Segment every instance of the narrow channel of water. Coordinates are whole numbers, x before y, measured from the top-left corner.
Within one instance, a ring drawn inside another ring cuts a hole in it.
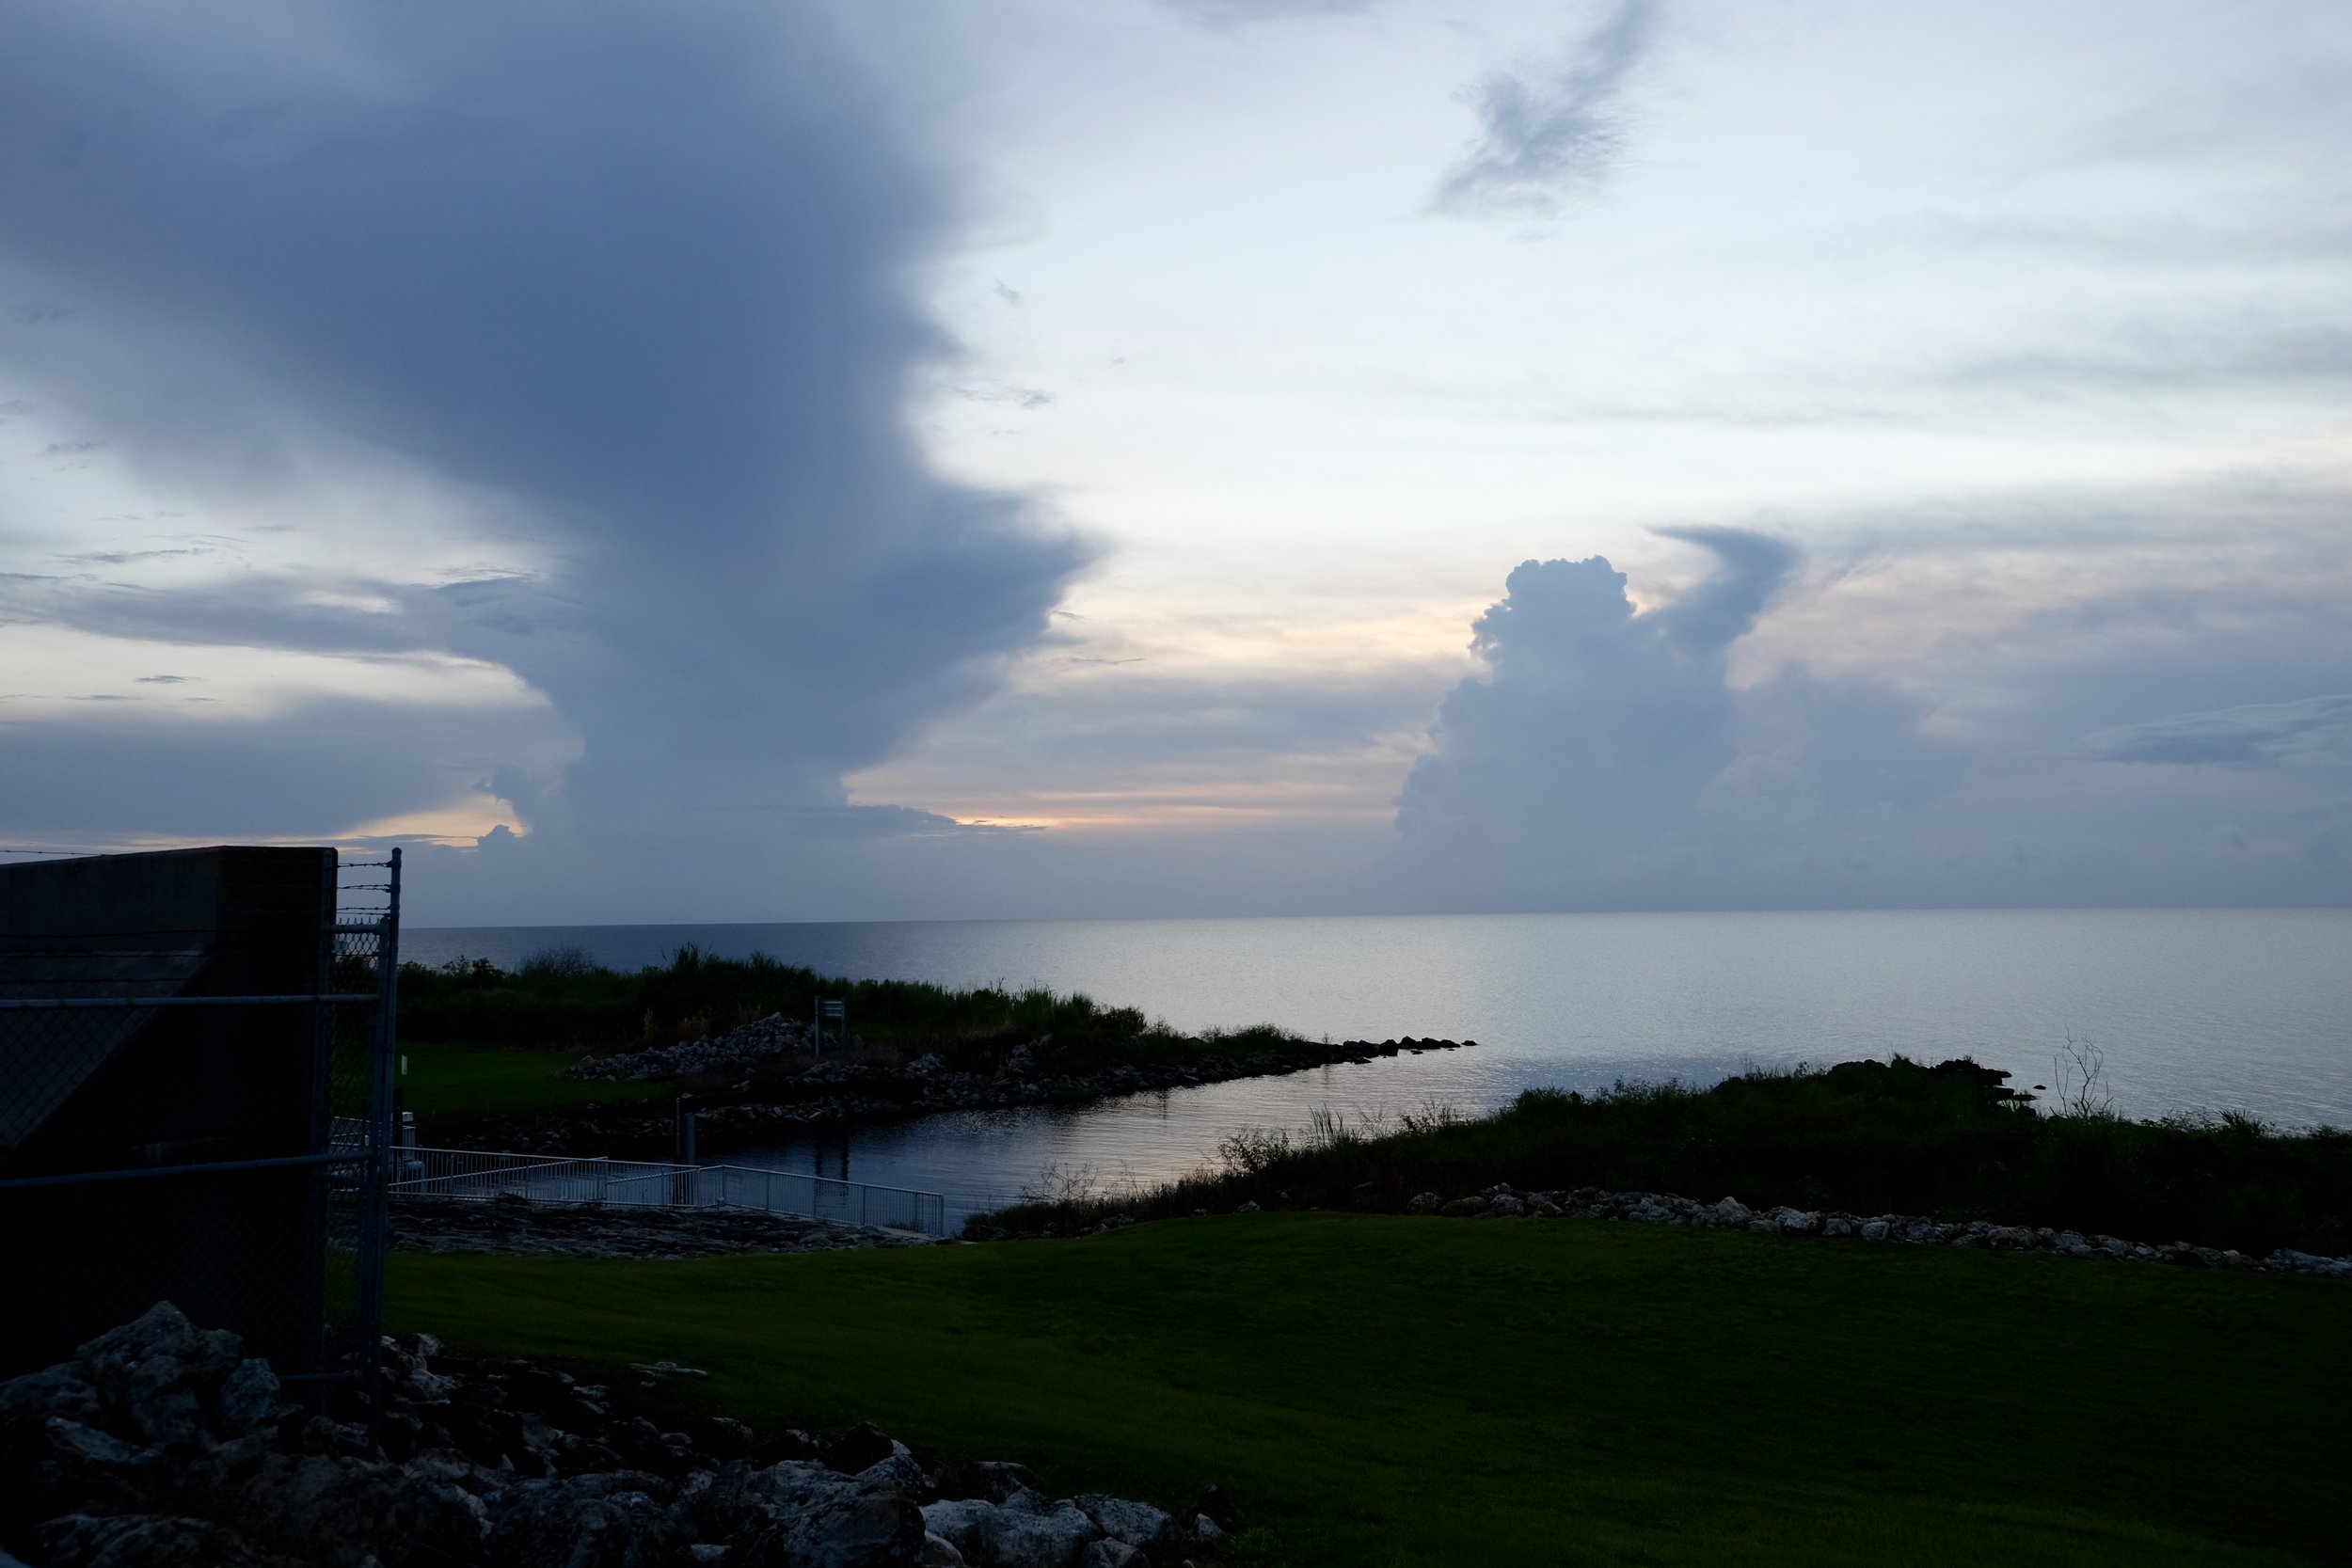
[[[1352,1121],[1375,1122],[1439,1102],[1475,1113],[1506,1102],[1523,1088],[1564,1082],[1559,1072],[1535,1064],[1505,1063],[1485,1075],[1429,1070],[1435,1054],[1318,1068],[1299,1073],[1136,1095],[1084,1107],[1041,1107],[955,1112],[902,1122],[781,1137],[711,1156],[733,1163],[942,1194],[953,1230],[969,1215],[1034,1194],[1152,1184],[1178,1178],[1215,1161],[1220,1139],[1246,1129],[1305,1130],[1317,1112],[1335,1112]],[[1641,1063],[1642,1074],[1711,1081],[1739,1067],[1734,1061],[1692,1059],[1663,1075],[1653,1058]],[[1578,1076],[1591,1087],[1635,1073],[1600,1070],[1598,1077]],[[1483,1085],[1472,1097],[1460,1092],[1472,1080]]]

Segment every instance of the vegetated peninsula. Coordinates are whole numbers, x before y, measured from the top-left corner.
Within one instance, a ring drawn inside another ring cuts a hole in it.
[[[695,1112],[705,1151],[794,1125],[880,1120],[947,1110],[1084,1101],[1475,1043],[1448,1040],[1322,1042],[1267,1024],[1186,1036],[1133,1009],[1039,988],[950,989],[920,982],[835,980],[763,957],[714,958],[689,945],[665,965],[618,972],[572,952],[536,956],[510,973],[483,959],[403,967],[400,1036],[412,1059],[403,1091],[428,1144],[583,1155],[668,1152],[678,1098]],[[820,1039],[813,1014],[820,997],[843,1003],[847,1030],[828,1023]]]
[[[1152,1189],[1073,1188],[970,1223],[979,1235],[1074,1234],[1107,1223],[1245,1208],[1504,1214],[1548,1209],[1677,1223],[1820,1233],[1841,1215],[1858,1231],[1873,1218],[1934,1227],[1905,1239],[2001,1246],[2115,1239],[2179,1261],[2255,1261],[2283,1250],[2317,1264],[2352,1251],[2352,1134],[2328,1128],[2285,1132],[2237,1115],[2135,1120],[2115,1114],[2092,1087],[2046,1109],[2000,1071],[1963,1059],[1930,1066],[1899,1057],[1818,1069],[1754,1069],[1708,1087],[1624,1083],[1596,1095],[1538,1088],[1492,1117],[1470,1119],[1443,1110],[1354,1125],[1327,1116],[1303,1138],[1255,1130],[1226,1138],[1216,1165],[1182,1181]]]

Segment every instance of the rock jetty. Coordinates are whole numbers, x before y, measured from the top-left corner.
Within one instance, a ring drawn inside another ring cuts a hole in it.
[[[1476,1042],[1429,1039],[1327,1042],[1295,1040],[1281,1049],[1232,1056],[1203,1055],[1178,1064],[1120,1063],[1083,1072],[1058,1071],[1050,1066],[1050,1037],[1014,1047],[1000,1067],[990,1072],[957,1070],[936,1054],[923,1054],[900,1067],[817,1059],[788,1080],[765,1084],[761,1099],[720,1105],[700,1115],[703,1128],[724,1132],[751,1130],[786,1123],[1083,1101],[1304,1070],[1406,1053],[1471,1048]]]
[[[817,1053],[807,1022],[773,1015],[717,1037],[591,1058],[566,1070],[575,1079],[613,1082],[671,1082],[696,1085],[692,1104],[705,1143],[735,1141],[782,1127],[882,1120],[950,1111],[1078,1103],[1407,1054],[1474,1048],[1475,1040],[1408,1038],[1333,1042],[1293,1039],[1277,1048],[1232,1054],[1202,1051],[1177,1062],[1123,1061],[1079,1071],[1057,1067],[1051,1036],[1016,1045],[980,1070],[956,1067],[939,1053],[925,1053],[904,1062],[878,1061],[855,1040]],[[456,1146],[538,1153],[590,1154],[668,1147],[674,1139],[671,1113],[599,1113],[495,1117],[432,1133]]]
[[[870,1424],[824,1444],[797,1430],[760,1437],[739,1421],[705,1417],[680,1432],[616,1413],[615,1391],[529,1361],[483,1362],[451,1355],[430,1335],[383,1342],[386,1409],[377,1435],[288,1401],[267,1362],[245,1356],[235,1334],[199,1329],[167,1303],[87,1343],[74,1358],[0,1386],[0,1557],[46,1568],[657,1568],[701,1563],[743,1568],[907,1568],[971,1562],[993,1568],[1131,1568],[1210,1560],[1236,1520],[1216,1487],[1180,1517],[1143,1502],[1101,1496],[1049,1498],[1016,1463],[931,1466]],[[695,1370],[660,1362],[638,1370],[644,1387],[698,1375]]]
[[[2260,1259],[2234,1251],[2174,1243],[2154,1244],[2068,1230],[1996,1224],[1989,1221],[1944,1222],[1924,1216],[1895,1214],[1864,1216],[1835,1211],[1807,1211],[1786,1207],[1754,1210],[1730,1196],[1708,1205],[1673,1194],[1584,1189],[1520,1192],[1502,1182],[1482,1190],[1448,1198],[1431,1191],[1416,1195],[1406,1204],[1406,1212],[1451,1217],[1577,1216],[1748,1231],[1755,1234],[2049,1252],[2088,1259],[2166,1262],[2185,1266],[2304,1274],[2352,1279],[2352,1258],[2329,1258],[2280,1247]]]

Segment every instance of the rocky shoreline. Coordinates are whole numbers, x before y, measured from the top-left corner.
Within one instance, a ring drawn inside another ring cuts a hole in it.
[[[1753,1210],[1733,1196],[1708,1205],[1674,1194],[1600,1190],[1518,1191],[1507,1183],[1448,1198],[1433,1191],[1417,1194],[1405,1205],[1404,1213],[1453,1218],[1578,1217],[1739,1230],[1760,1235],[1852,1240],[1867,1243],[1894,1243],[2045,1252],[2090,1260],[2159,1262],[2182,1266],[2352,1278],[2352,1257],[2334,1258],[2280,1247],[2262,1258],[2179,1242],[2156,1244],[2042,1227],[2007,1226],[1986,1221],[1943,1222],[1927,1216],[1894,1214],[1862,1216],[1836,1211],[1805,1211],[1786,1207]],[[1137,1223],[1131,1215],[1112,1214],[1088,1230],[1118,1229]],[[1259,1212],[1262,1205],[1247,1200],[1235,1212]]]
[[[830,1056],[816,1053],[807,1023],[772,1016],[722,1036],[590,1059],[575,1066],[566,1076],[594,1081],[695,1084],[691,1102],[704,1151],[751,1141],[776,1129],[900,1119],[945,1112],[1074,1104],[1401,1055],[1475,1048],[1476,1041],[1427,1038],[1287,1042],[1282,1048],[1233,1055],[1204,1053],[1183,1062],[1121,1062],[1084,1071],[1057,1068],[1050,1037],[1014,1046],[980,1071],[930,1053],[903,1062],[872,1059],[854,1039]],[[667,1153],[675,1144],[675,1113],[594,1111],[483,1118],[425,1129],[426,1141],[444,1147],[578,1156]]]
[[[754,1568],[1130,1568],[1211,1560],[1240,1522],[1216,1486],[1179,1515],[1141,1502],[1103,1496],[1049,1498],[1017,1463],[929,1464],[870,1424],[824,1444],[799,1430],[759,1434],[739,1421],[705,1416],[671,1432],[634,1413],[629,1390],[579,1382],[563,1370],[529,1361],[483,1361],[453,1354],[428,1335],[383,1342],[384,1413],[376,1433],[289,1401],[266,1361],[245,1357],[235,1334],[198,1329],[167,1303],[85,1344],[75,1358],[0,1386],[0,1568],[663,1568],[695,1563]],[[664,1361],[635,1369],[644,1390],[703,1374]]]
[[[398,1248],[437,1253],[499,1253],[660,1259],[946,1244],[1060,1233],[1057,1227],[1032,1233],[990,1228],[984,1215],[953,1242],[910,1232],[740,1210],[403,1198],[393,1206],[393,1243]],[[1762,1235],[2045,1252],[2086,1259],[2161,1262],[2183,1266],[2352,1278],[2352,1259],[2279,1248],[2262,1258],[2180,1242],[2152,1245],[2097,1233],[1899,1214],[1863,1216],[1839,1212],[1750,1208],[1732,1196],[1708,1205],[1673,1194],[1584,1189],[1523,1192],[1499,1184],[1449,1199],[1428,1191],[1410,1198],[1403,1212],[1451,1218],[1580,1217],[1740,1230]],[[1094,1234],[1140,1223],[1131,1215],[1117,1213],[1070,1234]],[[1261,1205],[1248,1200],[1236,1212],[1261,1212]]]

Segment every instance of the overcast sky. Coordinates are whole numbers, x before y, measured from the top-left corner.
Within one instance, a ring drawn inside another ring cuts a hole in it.
[[[17,9],[0,69],[0,840],[24,847],[275,840],[414,846],[412,917],[426,924],[1589,909],[2335,903],[2352,895],[2352,9],[2340,2],[1972,4],[1251,0],[421,5],[85,3]]]

